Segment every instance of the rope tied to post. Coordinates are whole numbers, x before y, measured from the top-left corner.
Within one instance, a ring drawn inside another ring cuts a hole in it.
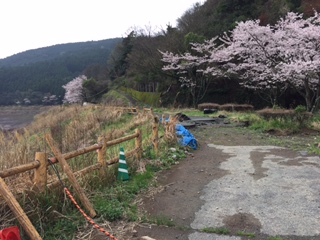
[[[74,197],[73,197],[71,193],[65,185],[62,180],[60,176],[59,172],[50,159],[48,159],[49,164],[51,165],[61,184],[65,193],[66,193],[69,198],[79,211],[91,225],[98,230],[103,233],[111,239],[114,240],[118,240],[117,238],[112,235],[107,231],[94,222],[94,220],[87,215],[82,209],[76,201]]]

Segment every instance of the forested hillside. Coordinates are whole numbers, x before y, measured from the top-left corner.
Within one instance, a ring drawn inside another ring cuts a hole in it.
[[[9,105],[18,103],[25,104],[51,104],[58,103],[61,99],[64,93],[62,86],[83,72],[87,67],[101,67],[106,68],[107,62],[109,57],[117,43],[122,39],[118,38],[116,39],[110,39],[99,41],[81,42],[77,43],[61,44],[49,47],[26,51],[1,60],[0,61],[0,105]],[[50,95],[52,101],[49,101]]]
[[[85,43],[69,44],[25,52],[0,61],[0,105],[21,102],[26,98],[33,104],[42,103],[43,98],[48,99],[50,95],[60,96],[56,101],[47,101],[47,103],[59,102],[64,94],[62,86],[81,74],[86,75],[87,79],[83,84],[85,101],[99,101],[103,94],[112,89],[122,86],[143,92],[160,92],[162,105],[189,106],[193,105],[192,94],[187,86],[183,86],[176,73],[162,70],[164,64],[161,52],[184,53],[193,53],[190,43],[200,43],[234,29],[236,22],[245,21],[251,19],[259,19],[261,25],[273,24],[290,11],[302,13],[307,17],[313,15],[313,9],[320,11],[320,3],[316,0],[208,0],[203,3],[196,4],[177,19],[177,27],[169,26],[159,31],[153,33],[152,28],[135,29],[123,39],[115,39],[98,42]],[[269,104],[261,100],[254,91],[249,91],[240,87],[237,78],[233,78],[205,79],[209,83],[204,96],[199,97],[198,102],[210,101],[220,103],[232,102],[237,103],[255,103],[258,108]],[[280,104],[286,105],[286,98],[294,96],[294,91],[289,91],[284,94]],[[76,48],[81,47],[81,51]]]

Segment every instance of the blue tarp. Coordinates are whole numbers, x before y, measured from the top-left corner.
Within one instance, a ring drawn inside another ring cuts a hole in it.
[[[197,141],[191,133],[184,127],[180,124],[177,124],[176,127],[176,132],[177,136],[181,136],[182,137],[179,141],[179,143],[183,146],[188,146],[195,150],[197,149],[198,145],[197,146]]]

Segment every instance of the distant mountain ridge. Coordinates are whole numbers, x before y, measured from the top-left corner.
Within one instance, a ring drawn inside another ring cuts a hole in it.
[[[61,57],[71,56],[80,52],[101,49],[109,50],[114,48],[115,44],[119,43],[121,40],[121,38],[114,38],[110,39],[95,41],[80,42],[60,44],[55,45],[36,49],[29,50],[19,53],[13,55],[0,60],[0,67],[6,67],[23,66],[37,62],[48,61]]]
[[[46,99],[56,99],[55,103],[61,103],[64,93],[63,85],[80,75],[90,66],[107,66],[108,60],[116,45],[122,41],[122,37],[104,40],[73,43],[62,44],[30,50],[20,53],[14,55],[0,60],[0,105],[13,105],[18,103],[31,105],[46,104]]]

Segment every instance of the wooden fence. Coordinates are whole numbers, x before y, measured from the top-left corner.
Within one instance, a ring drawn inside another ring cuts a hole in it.
[[[34,172],[33,184],[36,191],[43,192],[48,188],[54,188],[60,185],[60,180],[58,179],[48,184],[48,177],[47,172],[49,164],[60,164],[62,170],[66,176],[62,181],[68,179],[71,184],[74,188],[81,202],[91,217],[95,217],[96,213],[92,205],[79,184],[76,178],[82,176],[95,170],[99,170],[103,177],[106,173],[106,168],[111,165],[119,162],[119,156],[106,162],[106,153],[108,148],[121,143],[135,139],[135,148],[129,151],[124,154],[128,157],[135,155],[138,160],[142,158],[142,133],[140,129],[136,129],[134,134],[111,140],[106,137],[99,137],[97,144],[66,153],[61,153],[55,142],[50,134],[46,134],[46,140],[52,151],[55,157],[49,158],[47,152],[39,152],[35,153],[35,160],[29,163],[0,171],[0,193],[17,218],[19,222],[29,237],[36,240],[42,239],[23,210],[3,179],[18,174],[33,170]],[[96,163],[73,173],[67,161],[67,160],[93,151],[97,151],[97,163]],[[158,153],[159,141],[158,133],[159,125],[159,121],[158,117],[154,116],[152,109],[143,109],[143,112],[152,114],[154,121],[152,127],[152,142],[156,153]],[[134,112],[136,111],[131,109],[130,112]]]

